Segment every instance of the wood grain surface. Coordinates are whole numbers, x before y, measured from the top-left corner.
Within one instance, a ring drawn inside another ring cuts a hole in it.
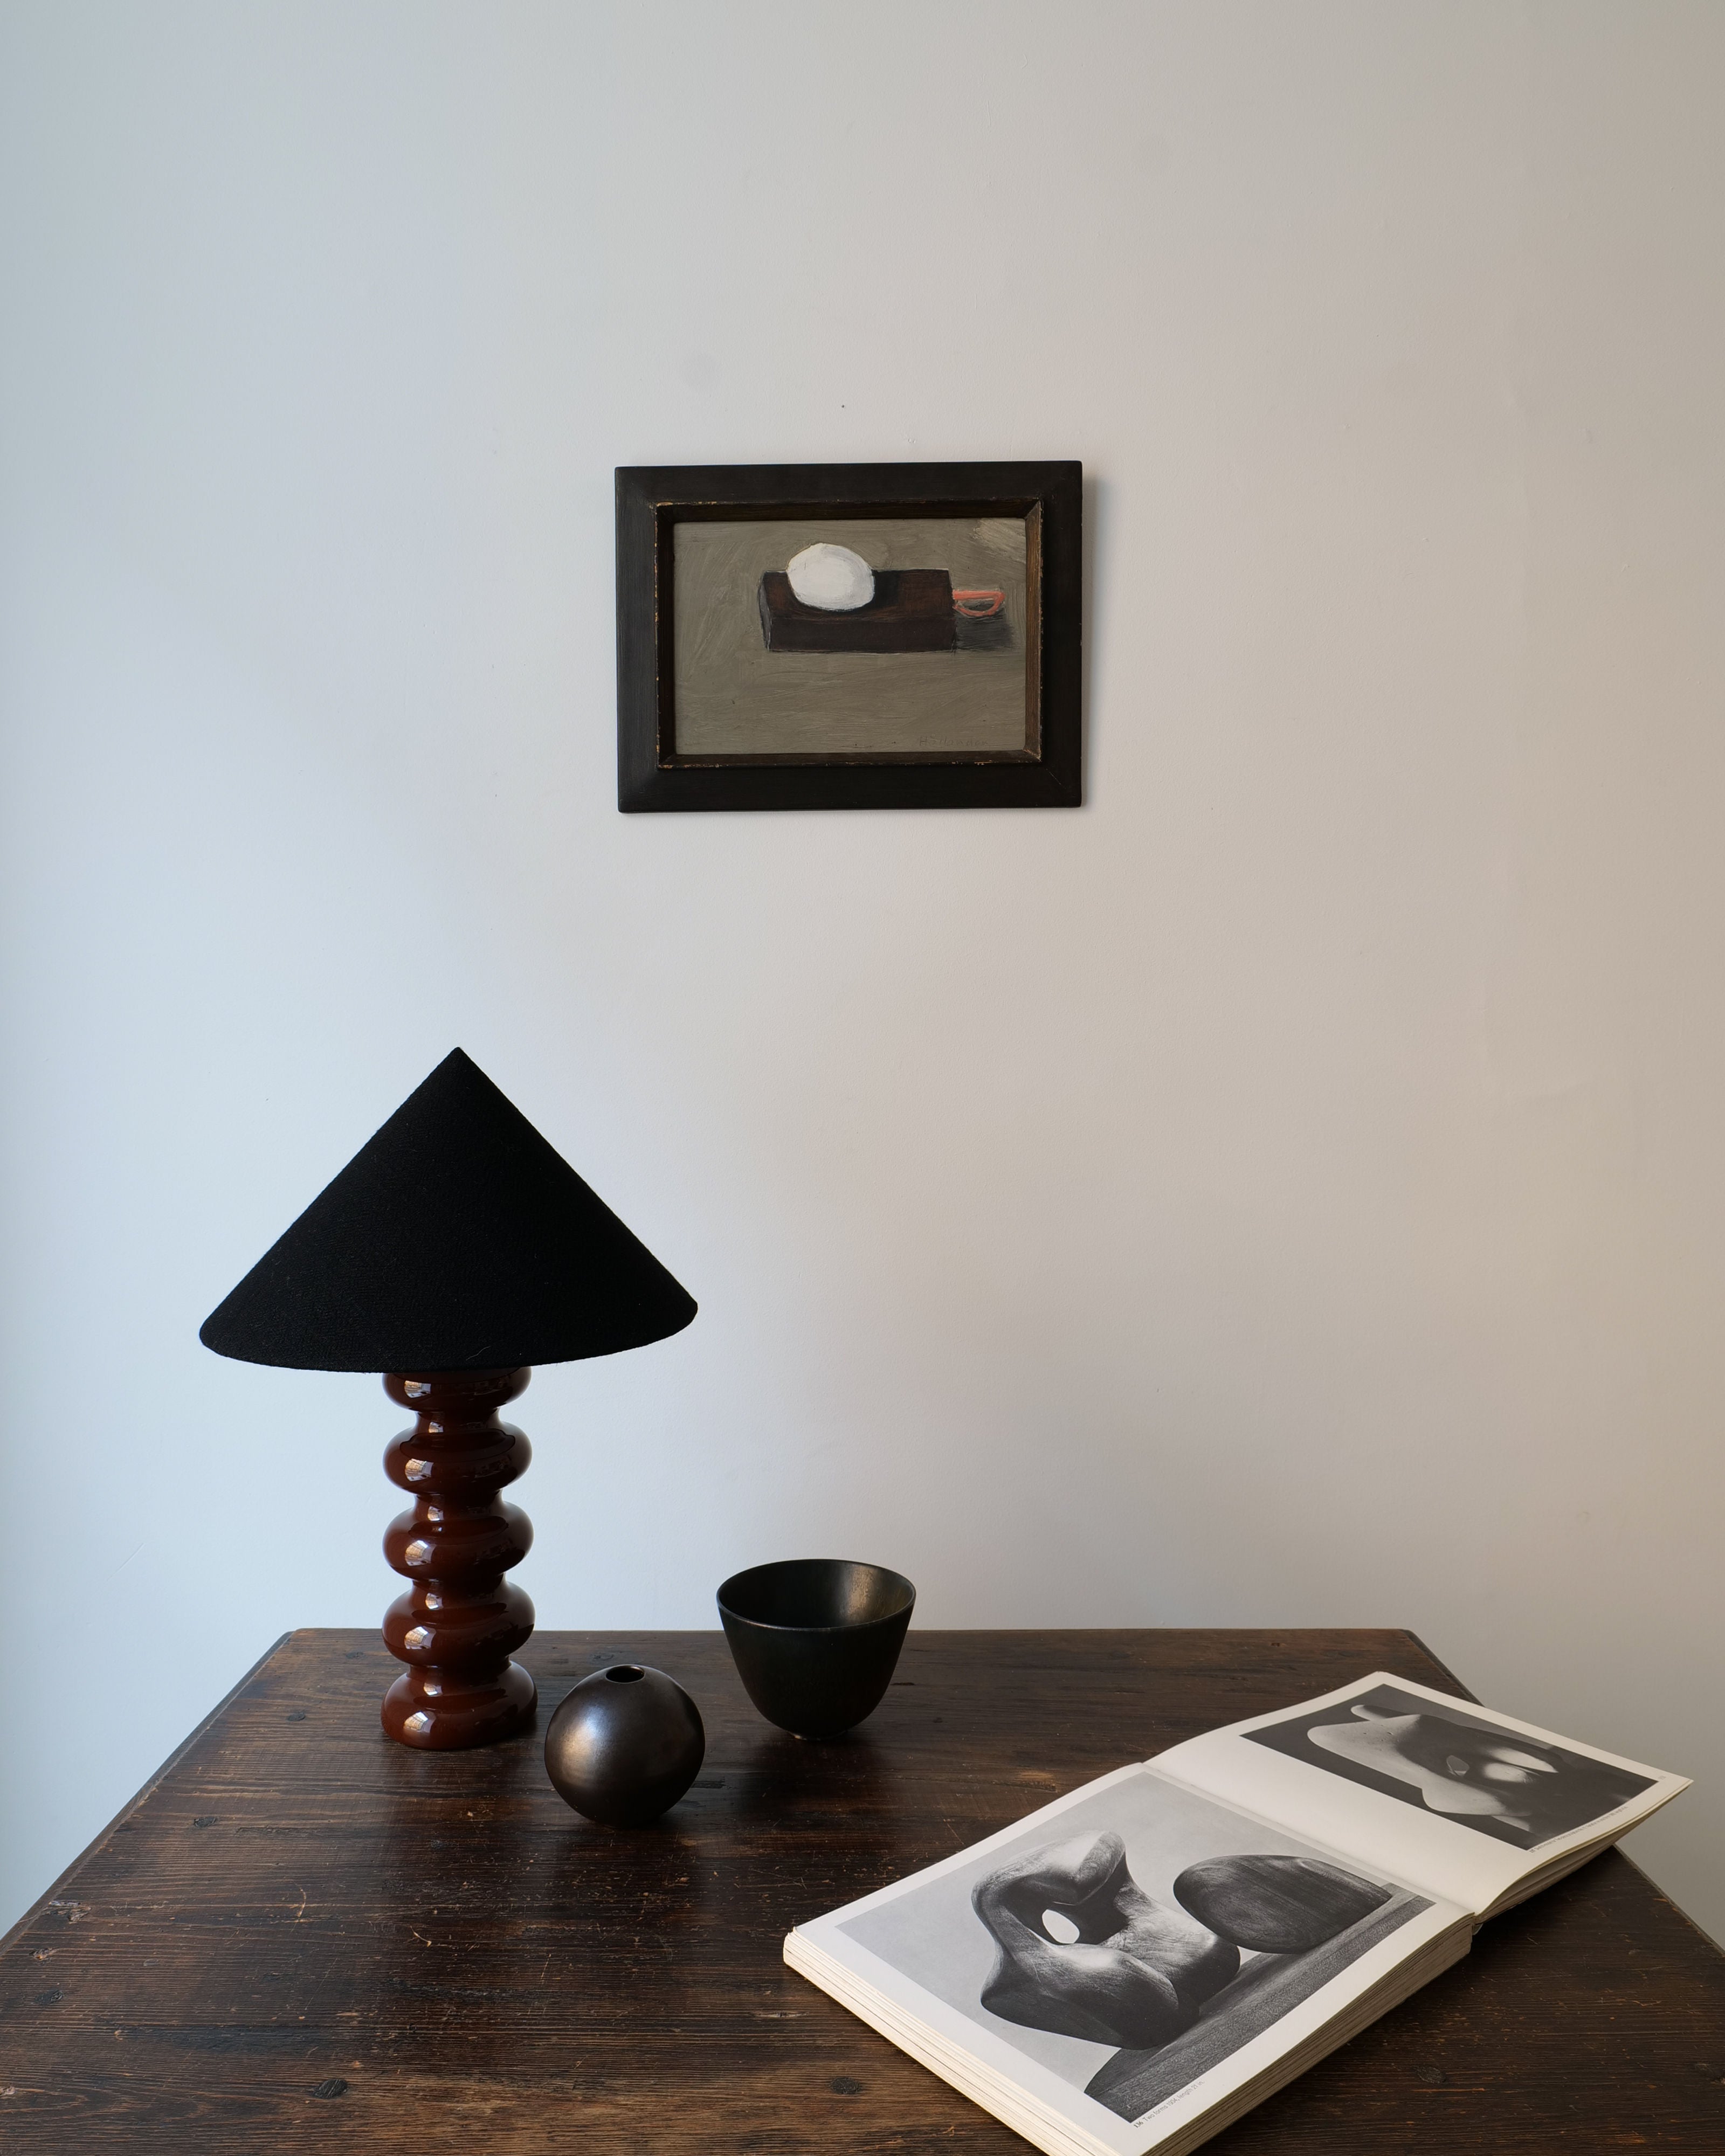
[[[718,1634],[537,1634],[522,1656],[538,1681],[540,1727],[575,1679],[615,1659],[663,1667],[694,1693],[707,1723],[708,1755],[694,1790],[658,1827],[629,1834],[588,1825],[562,1805],[543,1774],[538,1736],[472,1753],[416,1753],[382,1737],[377,1700],[396,1666],[373,1634],[304,1630],[285,1639],[0,1948],[0,2147],[8,2151],[406,2149],[510,2156],[540,2151],[1004,2153],[1025,2145],[782,1965],[786,1928],[952,1851],[1098,1774],[1220,1722],[1294,1702],[1378,1667],[1460,1692],[1457,1683],[1407,1632],[911,1632],[887,1702],[851,1739],[817,1747],[779,1734],[749,1708]],[[1625,1858],[1615,1853],[1484,1930],[1470,1958],[1210,2145],[1228,2156],[1422,2156],[1620,2149],[1725,2152],[1725,1960]]]

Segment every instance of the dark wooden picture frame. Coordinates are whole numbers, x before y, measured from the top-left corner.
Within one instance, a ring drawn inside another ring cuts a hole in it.
[[[860,808],[1071,807],[1081,804],[1082,471],[1078,461],[617,468],[619,808],[626,812]],[[772,753],[680,753],[676,739],[675,531],[680,522],[1009,517],[1024,521],[1024,746],[1004,749]]]

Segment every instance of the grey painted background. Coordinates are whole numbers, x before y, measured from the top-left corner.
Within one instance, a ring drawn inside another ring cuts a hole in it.
[[[1024,612],[1027,536],[1022,519],[878,519],[680,522],[674,528],[676,745],[683,754],[1022,750],[1026,745]],[[756,599],[762,571],[785,568],[793,553],[819,541],[845,546],[875,568],[948,568],[955,588],[1000,588],[1006,593],[1001,648],[928,653],[793,653],[767,649]]]

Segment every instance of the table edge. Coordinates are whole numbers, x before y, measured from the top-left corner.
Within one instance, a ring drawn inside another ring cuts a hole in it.
[[[280,1635],[217,1702],[64,1870],[0,1938],[0,1955],[3,1955],[56,1900],[88,1863],[106,1846],[116,1833],[146,1801],[167,1775],[198,1743],[235,1699],[295,1635],[291,1630]]]

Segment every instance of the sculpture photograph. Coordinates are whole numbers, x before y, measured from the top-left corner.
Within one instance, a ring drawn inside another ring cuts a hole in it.
[[[1045,1812],[968,1863],[928,1875],[899,1897],[858,1914],[842,1927],[856,1943],[1067,2086],[1125,2120],[1136,2121],[1215,2067],[1339,1978],[1433,1902],[1390,1881],[1340,1866],[1296,1838],[1147,1772],[1112,1778],[1053,1819]]]
[[[1649,1779],[1564,1746],[1507,1732],[1457,1704],[1435,1710],[1430,1699],[1380,1685],[1346,1702],[1248,1733],[1249,1740],[1519,1848],[1530,1849],[1614,1811],[1650,1786]]]

